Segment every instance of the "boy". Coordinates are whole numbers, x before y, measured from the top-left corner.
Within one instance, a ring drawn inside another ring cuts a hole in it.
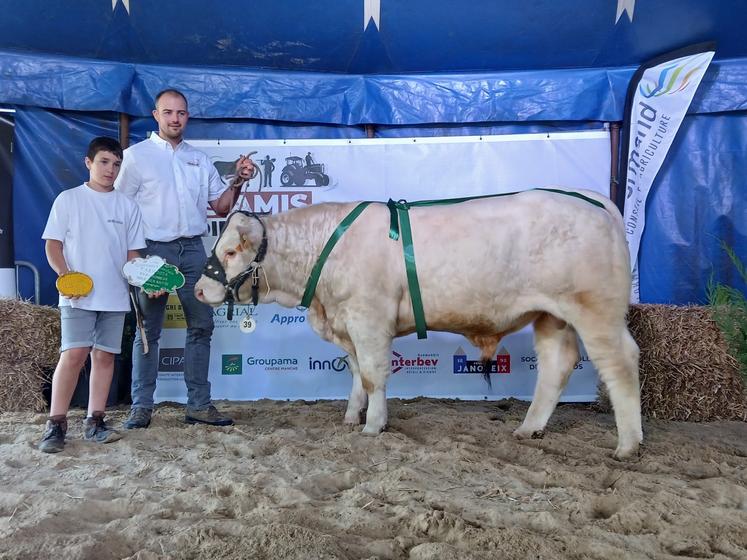
[[[110,137],[97,137],[90,143],[85,161],[90,180],[80,186],[61,192],[53,204],[42,238],[46,240],[45,250],[49,264],[58,275],[72,271],[83,272],[93,279],[93,289],[87,296],[76,298],[59,297],[61,318],[61,355],[53,376],[50,413],[39,448],[42,452],[53,453],[63,450],[67,428],[67,413],[81,370],[89,353],[92,359],[88,410],[84,425],[85,440],[109,444],[122,436],[104,422],[104,412],[113,374],[114,356],[120,352],[125,313],[130,309],[128,286],[121,272],[124,262],[140,256],[137,250],[145,247],[140,213],[136,203],[112,188],[119,171],[123,155],[121,145]]]

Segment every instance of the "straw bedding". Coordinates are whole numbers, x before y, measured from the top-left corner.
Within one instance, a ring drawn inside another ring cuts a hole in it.
[[[747,402],[737,360],[729,354],[721,332],[713,321],[709,307],[638,304],[631,306],[628,318],[630,331],[640,348],[640,375],[642,411],[644,416],[666,420],[695,421],[730,420],[747,420]],[[609,411],[609,400],[604,390],[600,388],[600,407]]]
[[[60,333],[60,316],[58,308],[34,305],[28,302],[0,298],[0,381],[0,412],[15,410],[41,412],[47,407],[42,390],[57,362],[59,355]]]
[[[645,416],[666,420],[704,421],[717,420],[747,420],[747,400],[737,361],[729,354],[720,331],[711,318],[709,307],[654,305],[633,305],[629,314],[630,331],[641,349],[640,372],[642,411]],[[0,299],[0,412],[13,410],[41,412],[47,409],[42,390],[58,360],[60,337],[58,309],[21,301]],[[609,399],[600,387],[600,409],[609,410]]]

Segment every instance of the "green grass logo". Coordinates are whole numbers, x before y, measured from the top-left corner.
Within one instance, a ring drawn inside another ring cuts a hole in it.
[[[223,354],[222,357],[222,375],[242,375],[242,355],[238,354]]]

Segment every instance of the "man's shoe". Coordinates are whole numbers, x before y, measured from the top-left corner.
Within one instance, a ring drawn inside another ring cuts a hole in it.
[[[56,453],[61,451],[64,449],[65,441],[65,437],[67,429],[67,419],[55,420],[49,419],[46,424],[43,436],[38,446],[39,450],[46,453]]]
[[[187,409],[185,417],[185,423],[192,424],[199,423],[217,426],[226,426],[233,425],[233,420],[229,417],[222,414],[212,405],[211,405],[206,408],[199,410],[191,409]]]
[[[152,410],[138,407],[133,407],[128,418],[124,421],[123,426],[126,429],[143,429],[149,427],[151,420]]]
[[[107,425],[104,420],[104,414],[100,413],[94,412],[92,416],[87,417],[84,422],[84,439],[98,443],[109,443],[120,440],[122,437],[121,433]]]

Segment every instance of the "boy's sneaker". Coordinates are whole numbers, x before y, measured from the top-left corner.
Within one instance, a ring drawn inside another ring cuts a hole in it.
[[[146,428],[150,425],[152,414],[152,410],[138,407],[133,407],[128,418],[124,421],[123,426],[126,430]]]
[[[187,408],[184,423],[192,424],[199,423],[217,426],[226,426],[233,425],[233,420],[229,417],[222,414],[211,404],[207,408],[198,410]]]
[[[87,417],[84,422],[84,439],[98,443],[110,443],[121,439],[122,435],[116,430],[107,426],[104,420],[104,413],[95,413],[91,416]]]
[[[44,433],[42,439],[38,445],[39,450],[46,453],[56,453],[63,450],[65,443],[65,437],[67,429],[67,419],[55,420],[49,418],[46,424]]]

